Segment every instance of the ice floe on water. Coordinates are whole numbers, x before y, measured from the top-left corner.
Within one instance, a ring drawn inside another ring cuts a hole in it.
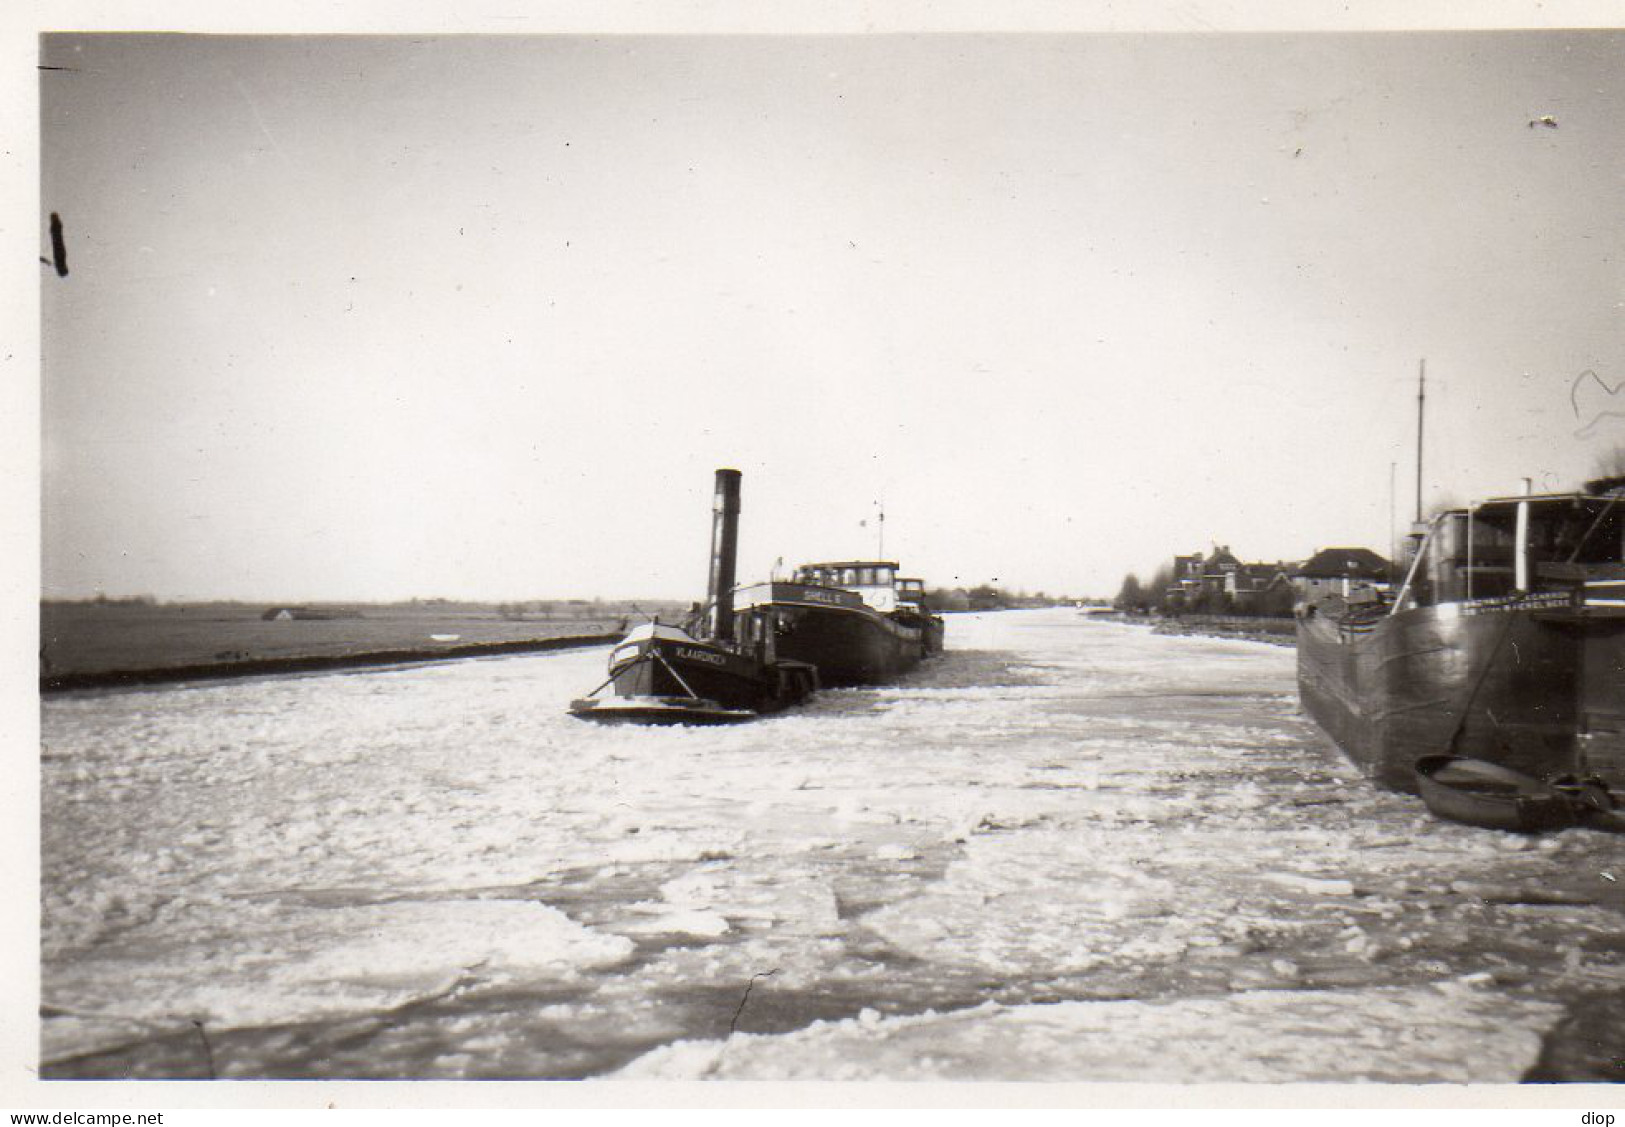
[[[1432,821],[1415,799],[1370,789],[1297,711],[1291,649],[1229,640],[1164,637],[1058,610],[952,617],[948,653],[891,687],[825,692],[807,706],[754,724],[720,729],[601,728],[567,717],[565,703],[602,679],[604,649],[363,673],[56,697],[44,704],[42,763],[42,1052],[46,1075],[548,1077],[627,1075],[820,1078],[1517,1080],[1568,1006],[1625,991],[1619,938],[1625,903],[1616,839],[1574,830],[1534,842]]]
[[[884,1019],[869,1010],[849,1020],[817,1023],[795,1033],[770,1037],[737,1034],[722,1041],[682,1042],[655,1050],[618,1071],[616,1079],[721,1080],[1087,1081],[1128,1083],[1345,1082],[1495,1082],[1520,1068],[1539,1051],[1539,1031],[1560,1009],[1544,1002],[1503,1003],[1468,989],[1422,988],[1361,991],[1278,991],[1147,1003],[1127,1001],[1075,1002],[1010,1007],[988,1004],[952,1013]]]
[[[119,1038],[131,1024],[160,1028],[179,1020],[208,1028],[266,1025],[385,1010],[449,992],[467,980],[506,984],[566,980],[584,970],[623,962],[634,949],[630,940],[585,929],[561,912],[531,900],[447,900],[313,906],[308,903],[265,901],[227,905],[172,905],[147,925],[161,939],[108,944],[69,978],[52,978],[47,994],[49,1007],[75,1019],[68,1029],[46,1021],[46,1052],[83,1038]]]

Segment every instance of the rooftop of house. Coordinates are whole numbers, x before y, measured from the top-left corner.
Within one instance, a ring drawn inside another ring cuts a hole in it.
[[[1369,549],[1354,547],[1334,547],[1318,550],[1306,561],[1294,570],[1293,574],[1306,578],[1337,578],[1386,579],[1389,572],[1389,562]]]

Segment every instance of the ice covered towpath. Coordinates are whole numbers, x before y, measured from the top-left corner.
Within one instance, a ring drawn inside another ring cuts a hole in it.
[[[895,688],[830,692],[794,713],[733,729],[601,729],[566,717],[564,704],[602,678],[603,650],[386,671],[54,698],[44,703],[42,1051],[46,1076],[694,1078],[1512,1082],[1531,1072],[1608,1080],[1618,1030],[1625,877],[1620,838],[1576,830],[1533,841],[1433,822],[1416,800],[1368,788],[1297,712],[1291,649],[1246,642],[1165,637],[1059,610],[952,617],[948,653]]]

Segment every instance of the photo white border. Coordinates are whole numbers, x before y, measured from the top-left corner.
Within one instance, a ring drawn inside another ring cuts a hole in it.
[[[5,983],[0,1031],[0,1111],[68,1109],[549,1109],[898,1108],[928,1109],[1047,1108],[1210,1110],[1265,1109],[1396,1109],[1429,1114],[1500,1108],[1558,1112],[1539,1121],[1581,1125],[1580,1111],[1625,1108],[1625,1088],[1613,1085],[1211,1085],[1037,1084],[496,1082],[38,1081],[39,775],[38,629],[40,481],[40,255],[38,35],[48,32],[168,31],[225,34],[749,34],[1303,32],[1505,29],[1600,29],[1625,27],[1625,0],[1506,0],[1484,3],[1384,0],[1369,3],[1199,0],[1116,3],[1033,0],[874,2],[660,2],[636,0],[463,3],[435,0],[267,0],[263,3],[111,0],[14,1],[0,16],[0,211],[6,282],[0,314],[0,525],[7,531],[0,577],[6,768],[0,779],[4,900],[11,908],[0,934]]]

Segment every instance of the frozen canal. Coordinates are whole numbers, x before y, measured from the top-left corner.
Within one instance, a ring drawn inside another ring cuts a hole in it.
[[[42,1053],[47,1077],[274,1077],[1511,1082],[1524,1078],[1625,1079],[1625,838],[1577,830],[1533,840],[1433,822],[1417,800],[1368,788],[1298,712],[1290,648],[1202,638],[1171,638],[1058,610],[951,617],[948,654],[894,688],[826,693],[808,708],[752,725],[717,730],[597,728],[566,717],[564,704],[601,680],[605,650],[50,699],[43,708]]]

